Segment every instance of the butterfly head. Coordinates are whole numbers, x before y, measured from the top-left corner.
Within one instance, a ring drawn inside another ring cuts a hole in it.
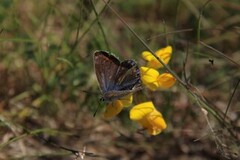
[[[130,92],[122,91],[110,91],[103,93],[102,98],[101,96],[100,101],[107,102],[111,102],[119,99],[124,96],[128,94]]]

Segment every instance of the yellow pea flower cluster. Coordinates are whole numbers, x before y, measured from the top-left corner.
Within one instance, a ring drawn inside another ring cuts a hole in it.
[[[175,84],[176,80],[173,75],[172,75],[169,73],[164,73],[160,74],[156,69],[162,68],[163,67],[161,63],[149,52],[148,51],[144,51],[142,54],[143,60],[144,58],[147,62],[147,66],[146,67],[142,67],[140,68],[141,74],[141,79],[144,84],[151,90],[154,91],[160,89],[165,89],[169,88]],[[155,55],[160,59],[166,64],[168,63],[171,57],[172,51],[172,47],[170,46],[168,46],[164,48],[157,51],[156,51]]]
[[[172,74],[168,73],[159,73],[157,69],[162,68],[162,64],[148,51],[144,51],[142,54],[142,58],[147,61],[147,65],[140,67],[141,79],[143,84],[152,91],[155,91],[161,89],[165,89],[169,88],[175,84],[176,80]],[[144,102],[136,105],[131,108],[130,113],[130,119],[137,122],[152,135],[156,135],[158,134],[167,127],[166,123],[161,113],[157,110],[152,102],[148,101],[149,102]],[[133,100],[132,93],[126,96],[112,102],[108,104],[104,114],[104,117],[109,119],[121,112],[122,109],[131,105]],[[172,54],[172,46],[167,46],[167,47],[160,49],[154,54],[159,58],[166,64],[169,62]]]

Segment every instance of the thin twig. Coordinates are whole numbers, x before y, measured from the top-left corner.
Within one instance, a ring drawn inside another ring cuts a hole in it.
[[[95,18],[86,29],[81,35],[82,36],[78,36],[80,37],[76,40],[75,41],[72,47],[71,48],[70,52],[68,53],[71,53],[75,50],[77,46],[85,36],[90,30],[95,23],[97,22],[97,18]],[[107,7],[107,5],[105,5],[102,10],[98,13],[98,17],[100,17],[100,16],[104,11]],[[112,0],[108,0],[108,2],[106,3],[108,3]]]
[[[209,45],[208,45],[205,43],[201,41],[199,41],[199,43],[211,50],[217,53],[226,59],[239,67],[240,67],[240,64],[239,64],[227,56],[223,53],[214,48]]]
[[[200,11],[199,17],[198,20],[197,34],[197,40],[200,41],[200,36],[201,26],[201,22],[203,14],[203,12],[205,8],[211,1],[212,0],[209,0],[206,2],[205,3],[202,7]]]
[[[2,27],[0,30],[0,35],[4,30]]]
[[[57,148],[67,151],[71,152],[71,153],[77,157],[80,157],[82,155],[92,157],[104,158],[107,159],[107,157],[105,156],[95,154],[90,152],[86,152],[85,150],[81,151],[65,147],[58,144],[54,143],[53,142],[48,140],[43,137],[44,136],[38,135],[42,132],[36,131],[38,132],[32,131],[31,131],[23,127],[22,127],[26,133],[25,132],[24,136],[25,134],[34,136],[39,139],[44,141],[45,143],[49,144],[54,147]]]
[[[155,36],[150,37],[146,39],[148,41],[152,39],[154,39],[162,36],[174,34],[178,33],[189,32],[193,31],[193,29],[189,28],[185,29],[184,29],[172,31],[162,33]]]
[[[187,50],[184,62],[183,63],[183,76],[186,84],[188,84],[188,82],[186,72],[186,66],[188,58],[189,52],[188,50],[189,46],[189,41],[187,44]]]
[[[224,120],[226,116],[228,111],[233,98],[237,89],[240,82],[240,78],[237,83],[231,96],[228,103],[224,116]]]
[[[110,51],[110,49],[107,39],[106,35],[101,24],[100,20],[99,19],[99,15],[96,10],[95,6],[92,0],[90,0],[91,4],[93,8],[93,10],[95,14],[97,21],[99,27],[103,36],[106,46],[108,51]]]

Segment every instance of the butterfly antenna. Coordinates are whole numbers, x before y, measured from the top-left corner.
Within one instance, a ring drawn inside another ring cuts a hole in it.
[[[98,112],[101,107],[101,105],[102,104],[98,103],[98,106],[95,111],[93,115],[93,117],[95,117],[97,112]],[[102,100],[101,99],[101,101],[102,101]]]

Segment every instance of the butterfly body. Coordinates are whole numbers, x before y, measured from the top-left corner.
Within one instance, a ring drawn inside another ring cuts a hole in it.
[[[126,60],[121,62],[114,56],[104,51],[96,51],[94,54],[94,63],[95,71],[101,92],[102,92],[102,100],[109,102],[110,101],[116,100],[133,92],[141,89],[140,71],[135,61],[131,60]]]

